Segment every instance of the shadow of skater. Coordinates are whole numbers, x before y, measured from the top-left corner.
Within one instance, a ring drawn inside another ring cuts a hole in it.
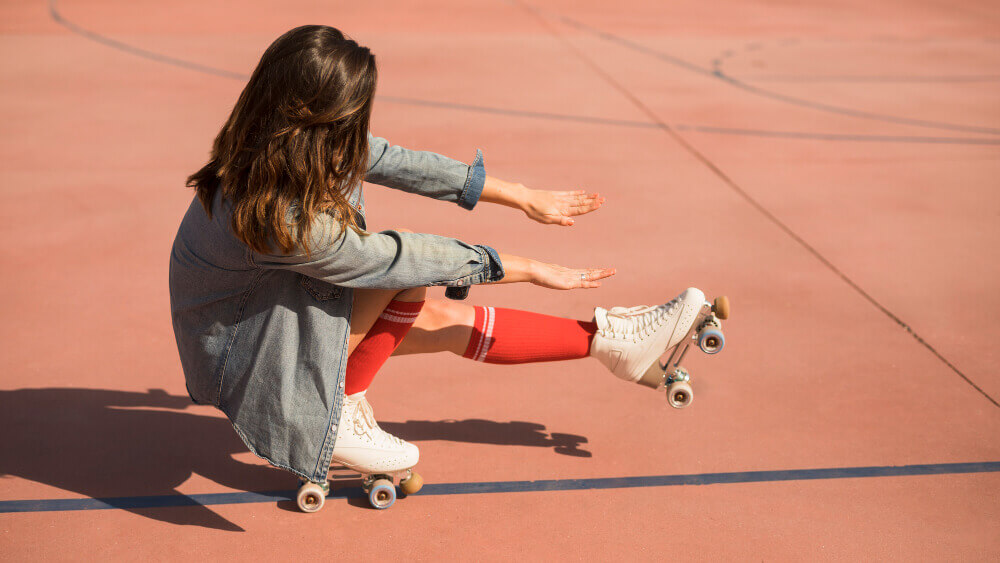
[[[544,425],[535,423],[518,421],[505,422],[477,419],[432,421],[412,420],[404,422],[379,422],[380,426],[386,431],[408,441],[415,442],[437,440],[505,445],[552,447],[556,453],[577,457],[592,457],[592,452],[580,449],[580,445],[588,442],[587,437],[560,433],[547,433]]]
[[[233,531],[244,530],[203,505],[138,508],[124,504],[117,506],[115,499],[140,496],[185,496],[176,489],[195,473],[235,490],[262,491],[293,488],[298,480],[290,474],[262,463],[243,463],[232,456],[249,452],[226,419],[209,407],[194,405],[187,396],[170,395],[160,389],[140,392],[70,388],[47,388],[0,391],[0,476],[16,476],[102,500],[136,514],[164,522]],[[551,447],[561,454],[589,457],[591,453],[577,449],[587,438],[562,434],[546,435],[544,425],[525,422],[502,423],[484,420],[383,423],[385,429],[411,440],[446,440],[494,444]]]
[[[183,495],[176,488],[195,472],[227,487],[242,490],[269,490],[292,487],[294,476],[269,466],[239,462],[231,455],[248,451],[226,419],[180,411],[192,407],[201,411],[208,407],[196,407],[187,396],[175,396],[158,389],[148,393],[68,388],[0,390],[0,476],[13,475],[114,503],[113,497],[165,495]],[[244,530],[201,504],[183,508],[122,508],[143,516],[170,523],[236,531]]]

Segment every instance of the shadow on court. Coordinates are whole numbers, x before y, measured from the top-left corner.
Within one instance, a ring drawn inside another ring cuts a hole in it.
[[[176,489],[195,473],[235,490],[262,491],[294,488],[296,480],[290,473],[261,464],[244,463],[232,457],[248,451],[226,418],[204,414],[210,408],[193,405],[187,396],[171,395],[161,390],[138,392],[68,388],[0,390],[0,476],[16,476],[115,504],[114,498],[164,495],[185,496]],[[497,422],[486,420],[384,422],[384,429],[410,441],[441,440],[506,445],[552,447],[559,454],[588,457],[592,456],[578,447],[587,441],[586,437],[544,432],[545,425],[526,422]],[[117,506],[133,513],[164,522],[233,531],[244,530],[204,505],[179,507],[145,508]]]
[[[522,421],[500,422],[478,419],[444,420],[439,421],[411,420],[404,423],[394,422],[379,422],[380,426],[386,431],[406,440],[416,442],[438,440],[489,444],[546,447],[552,447],[556,453],[577,457],[592,457],[592,452],[580,449],[580,445],[588,441],[586,437],[560,433],[547,433],[545,425]]]

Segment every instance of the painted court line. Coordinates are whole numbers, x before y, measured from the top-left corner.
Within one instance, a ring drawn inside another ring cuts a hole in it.
[[[814,99],[800,98],[750,84],[725,73],[720,69],[706,68],[666,52],[648,47],[637,41],[608,32],[588,25],[562,14],[529,6],[536,13],[545,14],[562,22],[569,26],[609,42],[615,43],[633,51],[647,55],[677,67],[718,80],[731,86],[753,94],[788,104],[840,115],[863,119],[934,129],[993,135],[1000,135],[1000,129],[980,126],[953,123],[885,114],[825,103]]]
[[[756,199],[691,142],[677,132],[677,128],[668,124],[632,91],[626,87],[588,55],[557,31],[545,24],[545,20],[538,9],[522,4],[528,12],[534,14],[550,34],[562,41],[564,45],[608,84],[617,90],[652,121],[658,124],[673,140],[697,159],[734,192],[795,241],[864,298],[907,332],[921,345],[995,406],[1000,408],[1000,402],[991,396],[922,337],[909,325],[870,294]]]
[[[853,134],[819,133],[795,131],[767,130],[676,124],[677,130],[692,130],[713,134],[827,141],[894,143],[984,145],[1000,145],[999,138]],[[392,103],[539,119],[576,122],[597,125],[660,129],[660,123],[513,109],[392,96],[378,95],[376,99]],[[157,62],[214,76],[243,81],[248,79],[250,75],[210,66],[142,48],[105,36],[82,27],[63,16],[59,9],[58,0],[48,0],[51,19],[72,32],[113,49]],[[672,62],[698,72],[712,75],[711,71],[677,59],[671,59]],[[604,38],[614,40],[614,36],[609,35]]]
[[[1000,472],[1000,461],[985,462],[805,469],[606,478],[426,484],[417,496],[558,491],[746,483],[935,475]],[[102,498],[21,500],[0,501],[0,513],[95,510],[108,509],[131,509],[275,502],[294,499],[296,491],[272,491],[268,492],[246,492]],[[332,489],[329,498],[356,498],[365,496],[359,487]]]

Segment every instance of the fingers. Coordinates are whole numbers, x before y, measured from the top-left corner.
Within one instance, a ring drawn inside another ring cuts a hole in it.
[[[592,201],[602,199],[600,195],[596,193],[591,194],[581,193],[563,197],[565,202],[571,205],[585,205]]]
[[[601,268],[573,269],[553,264],[540,263],[539,275],[531,282],[550,289],[569,290],[583,288],[597,288],[602,286],[599,280],[607,278],[616,274],[616,268]]]
[[[589,280],[597,280],[605,278],[610,277],[616,274],[616,268],[600,268],[598,269],[589,269],[585,271],[584,275],[584,279]]]
[[[566,213],[572,216],[585,214],[593,211],[602,206],[605,200],[604,198],[599,198],[586,201],[582,203],[571,206],[567,208]]]
[[[580,288],[596,288],[601,286],[601,284],[598,280],[604,279],[612,276],[616,274],[616,269],[612,268],[600,268],[596,269],[589,269],[580,271]]]
[[[583,215],[595,211],[603,205],[606,199],[593,194],[593,196],[582,197],[578,199],[574,198],[574,203],[567,204],[559,210],[559,215],[551,218],[548,222],[565,226],[571,226],[576,222],[569,217]]]
[[[567,200],[567,207],[578,214],[589,212],[599,208],[607,199],[596,193],[594,194],[582,195],[576,196]]]
[[[571,205],[580,205],[596,199],[604,199],[597,193],[591,193],[581,190],[576,191],[552,192],[551,195],[555,196],[561,203]]]
[[[571,226],[576,223],[571,217],[586,214],[598,210],[607,200],[598,193],[591,193],[584,190],[574,190],[572,191],[535,191],[541,198],[533,210],[524,210],[533,219],[544,224],[553,224],[563,226]]]

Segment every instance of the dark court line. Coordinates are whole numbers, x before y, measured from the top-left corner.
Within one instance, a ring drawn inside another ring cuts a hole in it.
[[[676,128],[694,130],[712,134],[829,141],[885,142],[889,143],[999,145],[1000,140],[986,138],[962,137],[942,137],[833,134],[787,131],[732,128],[677,124]],[[377,96],[377,100],[400,104],[538,119],[573,122],[598,125],[651,129],[659,129],[661,124],[648,122],[502,108],[392,96]],[[102,35],[82,27],[64,17],[58,9],[58,0],[49,0],[49,12],[53,20],[70,31],[88,39],[125,53],[161,63],[227,79],[246,80],[249,75],[170,56],[131,45]],[[691,69],[705,71],[697,67]]]
[[[213,67],[143,49],[135,46],[118,41],[83,28],[64,18],[58,10],[57,0],[49,0],[49,12],[53,20],[71,31],[94,41],[118,50],[151,60],[212,75],[233,79],[246,79],[250,76],[239,73]]]
[[[391,96],[377,96],[377,99],[393,103],[448,109],[459,110],[481,113],[553,120],[569,121],[582,123],[651,129],[659,129],[658,124],[648,122],[576,115],[492,107],[450,102],[446,102]]]
[[[742,75],[739,79],[744,80],[775,82],[833,82],[856,83],[966,83],[984,82],[993,82],[1000,81],[1000,75],[964,75],[942,76],[888,76],[866,75]]]
[[[629,38],[624,37],[590,26],[579,21],[556,12],[538,9],[537,11],[547,14],[571,27],[610,42],[615,43],[636,52],[642,53],[685,70],[721,81],[731,86],[753,94],[788,104],[840,115],[863,119],[942,130],[993,135],[1000,135],[1000,129],[891,115],[834,105],[806,98],[796,97],[745,82],[718,69],[709,69],[663,51],[651,48]]]
[[[996,407],[1000,407],[1000,403],[991,396],[921,336],[908,324],[870,294],[784,222],[768,209],[720,168],[717,164],[679,133],[676,127],[669,125],[634,93],[617,80],[607,71],[563,35],[549,26],[543,11],[524,3],[520,0],[511,0],[538,20],[545,28],[608,84],[617,90],[652,121],[659,124],[662,130],[706,167],[734,192],[795,241],[866,300],[903,329],[920,344],[957,375]]]
[[[883,135],[833,134],[752,129],[677,124],[672,126],[675,130],[687,130],[708,133],[728,135],[811,140],[864,142],[893,142],[939,144],[983,145],[1000,145],[1000,138],[939,137],[935,136],[905,136]]]
[[[624,477],[580,479],[568,479],[426,484],[416,497],[431,496],[503,493],[568,491],[727,484],[916,476],[985,473],[1000,472],[1000,461],[986,462],[828,468]],[[0,501],[0,513],[19,513],[119,509],[136,509],[257,503],[287,501],[295,498],[296,490],[280,491],[224,493],[73,499],[52,499]],[[365,496],[359,486],[332,490],[328,498],[361,498]]]

